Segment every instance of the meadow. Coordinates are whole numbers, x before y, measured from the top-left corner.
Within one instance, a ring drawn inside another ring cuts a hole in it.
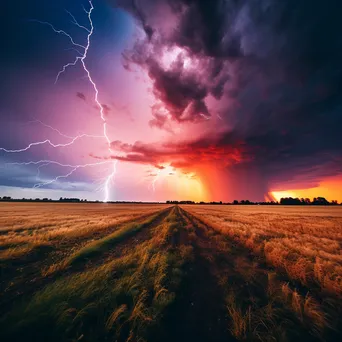
[[[209,341],[342,341],[342,208],[313,206],[302,207],[288,206],[160,205],[128,204],[0,203],[0,337],[1,341]]]

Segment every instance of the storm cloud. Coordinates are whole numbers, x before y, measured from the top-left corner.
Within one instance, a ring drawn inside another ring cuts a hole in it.
[[[165,130],[168,120],[181,124],[188,123],[195,125],[217,114],[223,121],[217,120],[219,126],[228,128],[217,137],[214,129],[198,140],[184,145],[173,145],[173,154],[188,154],[191,145],[191,156],[208,155],[213,148],[225,155],[226,151],[239,150],[239,157],[227,166],[226,173],[232,174],[231,170],[246,175],[239,180],[248,182],[250,175],[249,171],[262,176],[260,198],[272,187],[280,184],[295,185],[297,181],[309,186],[315,185],[321,178],[342,173],[342,98],[341,94],[342,84],[342,22],[340,18],[342,3],[337,0],[320,1],[290,0],[286,1],[266,0],[255,1],[219,0],[129,0],[119,0],[119,5],[134,16],[145,34],[136,41],[134,48],[124,53],[125,63],[143,68],[149,76],[153,85],[153,93],[158,103],[158,109],[163,108],[164,112],[152,111],[151,125]],[[152,162],[156,164],[165,156],[159,151],[148,151],[138,144],[132,147],[122,159],[148,160],[153,154]]]

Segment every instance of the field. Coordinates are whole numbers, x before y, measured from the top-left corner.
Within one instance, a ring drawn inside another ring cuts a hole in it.
[[[0,341],[167,341],[342,341],[342,207],[309,207],[195,205],[174,206],[166,205],[54,204],[0,203]]]

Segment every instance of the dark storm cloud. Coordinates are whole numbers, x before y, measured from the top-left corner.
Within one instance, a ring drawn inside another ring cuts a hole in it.
[[[189,1],[185,0],[183,1],[177,1],[173,2],[174,6],[177,2],[179,4],[173,7],[180,16],[179,26],[175,29],[174,42],[179,45],[191,49],[192,52],[196,54],[200,53],[209,56],[217,58],[221,57],[226,58],[233,58],[241,56],[239,36],[228,29],[229,23],[234,19],[235,11],[239,9],[238,1]]]
[[[208,30],[201,26],[199,19],[195,17],[200,15],[195,6],[189,6],[189,11],[174,5],[178,2],[173,2],[169,12],[170,20],[175,21],[175,26],[181,28],[172,30],[172,35],[164,33],[159,21],[154,18],[155,11],[162,14],[168,4],[164,1],[155,2],[151,1],[123,1],[119,2],[123,7],[137,17],[138,22],[142,22],[142,16],[144,25],[152,26],[152,33],[148,34],[145,41],[138,40],[134,48],[124,53],[124,65],[128,70],[132,70],[131,64],[136,64],[146,69],[153,83],[153,92],[157,99],[161,100],[173,120],[180,122],[203,120],[203,116],[209,117],[210,113],[205,100],[210,94],[218,100],[222,97],[225,84],[229,79],[229,75],[226,69],[227,64],[226,57],[236,57],[238,53],[229,53],[233,50],[229,37],[225,38],[224,47],[225,51],[215,51],[213,44],[209,43],[210,37],[214,37],[216,28]],[[162,122],[163,118],[158,115],[151,124],[160,128],[165,128]],[[164,56],[177,54],[170,57],[172,62],[168,69],[161,62]],[[190,63],[194,54],[196,58],[196,70],[188,70],[186,63]],[[211,6],[203,6],[202,11],[215,10],[215,13],[219,13],[222,7]],[[189,21],[194,21],[191,25],[197,25],[195,38],[189,34],[194,31],[189,25]],[[213,18],[208,19],[203,18],[203,23],[209,23]],[[181,51],[174,51],[175,46],[180,47]],[[190,31],[187,38],[186,31]],[[237,40],[234,38],[234,47]],[[169,20],[167,14],[165,21]],[[223,39],[216,37],[215,40]]]
[[[245,144],[242,164],[262,171],[269,182],[275,183],[299,179],[312,184],[322,177],[342,173],[342,95],[342,37],[342,2],[337,0],[319,1],[294,0],[282,1],[272,0],[248,1],[226,0],[143,0],[136,2],[121,0],[121,5],[143,23],[147,38],[137,42],[133,51],[125,53],[126,61],[136,64],[146,69],[153,83],[154,94],[174,120],[196,122],[213,114],[208,101],[210,95],[217,99],[220,107],[219,113],[229,130],[215,141],[216,148],[234,146],[241,141]],[[183,51],[168,69],[161,62],[164,52],[176,47]],[[167,118],[154,112],[151,124],[164,129]],[[211,144],[202,139],[194,149],[210,148]],[[188,70],[185,66],[186,58],[196,64],[196,71]],[[166,25],[168,21],[172,24],[169,30]]]
[[[150,52],[144,52],[137,46],[135,51],[126,52],[124,56],[127,61],[138,64],[147,69],[149,76],[153,82],[153,92],[156,98],[162,102],[164,108],[169,112],[172,119],[179,122],[194,121],[202,120],[201,115],[210,116],[208,108],[205,102],[205,98],[210,94],[218,98],[222,97],[224,83],[226,78],[218,76],[212,79],[208,82],[201,79],[202,75],[200,75],[196,72],[190,72],[185,70],[183,62],[179,58],[167,71],[158,61],[161,52],[155,51],[149,56]],[[211,72],[210,68],[215,68],[216,66],[212,66],[205,60],[202,67]],[[164,128],[164,125],[160,125],[161,117],[154,112],[154,116],[158,116],[156,124]],[[145,59],[141,58],[145,55]]]
[[[149,122],[150,127],[156,127],[156,128],[164,130],[172,134],[174,134],[170,124],[168,115],[166,114],[162,104],[154,104],[151,108],[151,113],[153,117]]]
[[[184,168],[188,168],[192,166],[217,160],[226,165],[231,165],[240,162],[243,156],[247,159],[248,157],[247,152],[244,156],[244,145],[235,142],[233,147],[233,141],[225,142],[226,137],[214,136],[212,137],[205,137],[201,139],[184,141],[175,143],[173,142],[167,142],[156,144],[147,144],[139,141],[133,144],[127,144],[120,141],[113,141],[111,145],[112,149],[117,151],[124,152],[125,156],[113,156],[113,158],[124,161],[141,163],[153,165],[159,169],[165,168],[160,163],[169,162],[175,167]]]
[[[137,0],[133,0],[125,1],[118,0],[118,5],[130,10],[131,13],[136,17],[143,28],[145,33],[149,40],[152,36],[153,35],[153,31],[152,27],[148,24],[147,20],[147,16],[145,13],[147,9],[144,9],[138,5],[139,1]]]
[[[108,105],[104,104],[102,104],[103,110],[105,115],[108,116],[110,114],[111,110],[111,109]]]
[[[86,97],[84,93],[78,92],[77,91],[76,95],[78,98],[84,101],[86,101]]]

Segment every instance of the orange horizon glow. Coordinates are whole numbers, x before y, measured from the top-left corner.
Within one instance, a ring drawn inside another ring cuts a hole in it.
[[[151,184],[150,189],[154,191],[159,191],[159,189],[163,189],[167,193],[171,200],[188,200],[197,202],[209,200],[208,193],[206,187],[196,172],[189,172],[185,173],[176,169],[168,164],[161,165],[164,169],[160,169]]]
[[[323,181],[316,187],[304,189],[303,188],[290,190],[271,191],[272,196],[278,201],[282,198],[288,197],[299,198],[310,198],[310,200],[316,197],[325,197],[328,201],[337,200],[340,204],[342,201],[342,177],[336,178],[330,178]]]

